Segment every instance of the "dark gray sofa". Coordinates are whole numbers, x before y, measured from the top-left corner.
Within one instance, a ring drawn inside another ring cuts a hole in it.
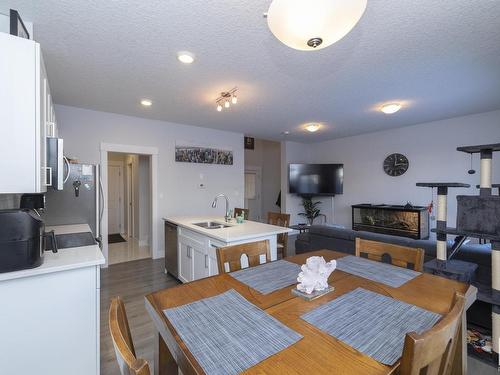
[[[355,238],[358,237],[365,239],[424,249],[426,262],[436,257],[436,242],[432,240],[415,240],[408,238],[354,230],[320,225],[311,226],[308,233],[299,234],[295,243],[296,254],[299,254],[321,249],[327,249],[334,250],[350,254],[355,254]],[[472,262],[478,264],[478,268],[475,275],[476,281],[487,285],[491,285],[491,245],[468,244],[462,246],[455,258],[461,260]]]

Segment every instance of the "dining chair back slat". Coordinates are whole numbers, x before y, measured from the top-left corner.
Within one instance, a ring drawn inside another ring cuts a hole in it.
[[[423,272],[424,250],[420,248],[415,248],[380,242],[358,238],[356,238],[356,256],[360,257],[364,257],[371,260],[392,264],[392,265],[404,268],[409,268],[419,272]]]
[[[219,274],[236,271],[242,269],[242,256],[248,260],[248,266],[253,267],[261,264],[261,259],[265,257],[265,262],[269,262],[271,260],[269,240],[254,242],[217,248],[216,252],[218,265]],[[228,270],[226,269],[226,265],[228,265]]]

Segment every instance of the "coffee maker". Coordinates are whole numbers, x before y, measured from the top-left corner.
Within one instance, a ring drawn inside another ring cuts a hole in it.
[[[45,233],[45,225],[37,211],[44,209],[44,198],[43,194],[26,194],[21,197],[21,204],[19,209],[10,209],[0,210],[0,273],[38,267],[43,263],[46,246],[46,241],[48,237],[52,237],[52,242],[56,244],[54,232]],[[53,246],[53,252],[57,252],[57,247]]]

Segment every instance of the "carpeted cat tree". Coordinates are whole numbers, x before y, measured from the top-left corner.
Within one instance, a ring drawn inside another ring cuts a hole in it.
[[[438,187],[437,225],[433,230],[436,234],[437,239],[436,260],[426,263],[426,270],[447,277],[469,282],[473,281],[471,275],[475,269],[472,263],[456,261],[451,259],[467,238],[476,238],[490,240],[492,249],[491,256],[492,286],[473,283],[478,289],[478,299],[488,303],[492,305],[492,335],[493,357],[495,363],[499,365],[500,315],[500,189],[499,184],[492,184],[492,156],[494,152],[500,151],[500,143],[484,145],[458,147],[457,151],[473,154],[480,153],[480,193],[476,196],[461,195],[457,196],[457,209],[456,228],[447,228],[446,221],[447,202],[446,198],[448,187],[470,187],[466,184],[456,183],[417,183],[417,186],[430,187]],[[450,255],[447,254],[446,235],[456,235],[455,242]],[[499,195],[493,195],[492,191],[494,187],[499,188]]]

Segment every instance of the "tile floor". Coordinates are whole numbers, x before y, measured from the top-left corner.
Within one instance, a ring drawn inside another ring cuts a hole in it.
[[[134,238],[128,238],[126,242],[114,243],[108,245],[108,253],[109,265],[125,262],[147,258],[151,258],[151,254],[149,246],[139,246],[139,241]]]

